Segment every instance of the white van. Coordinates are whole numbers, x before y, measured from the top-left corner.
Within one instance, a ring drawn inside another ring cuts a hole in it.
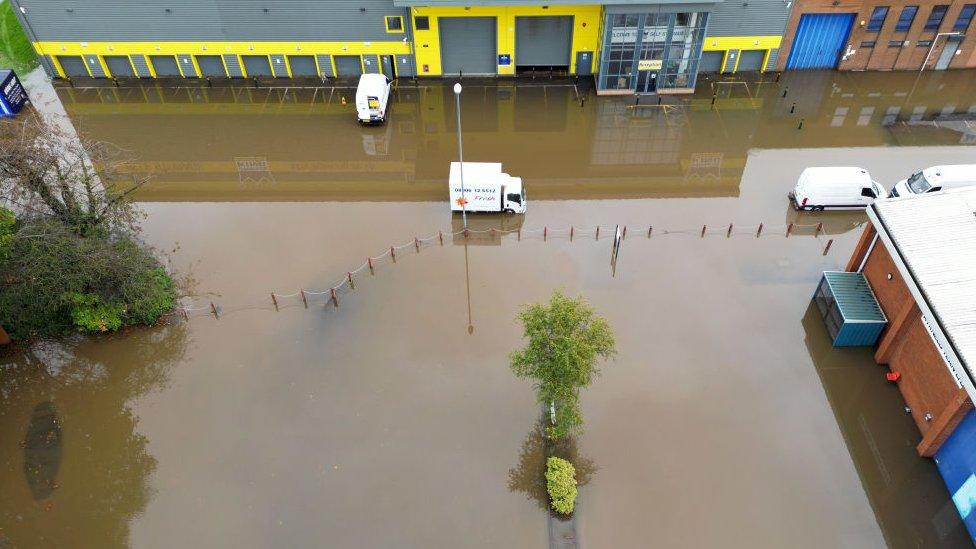
[[[908,178],[900,181],[895,185],[891,193],[891,197],[909,196],[976,185],[976,165],[972,164],[965,165],[952,165],[934,166],[923,170],[912,175]]]
[[[877,182],[873,181],[867,170],[857,167],[809,167],[802,172],[794,189],[789,195],[793,207],[798,210],[819,211],[827,209],[863,209],[879,197],[884,197],[887,193]]]
[[[364,124],[379,123],[385,122],[388,111],[388,105],[391,89],[391,80],[382,74],[363,74],[360,78],[356,93],[356,106],[359,121]]]

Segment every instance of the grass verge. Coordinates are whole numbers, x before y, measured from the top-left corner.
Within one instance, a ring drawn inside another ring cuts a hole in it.
[[[19,75],[23,76],[38,66],[38,61],[30,42],[13,11],[11,4],[7,1],[0,1],[0,68],[13,68]]]

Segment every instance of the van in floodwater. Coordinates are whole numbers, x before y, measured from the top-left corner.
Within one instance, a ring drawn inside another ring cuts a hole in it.
[[[976,164],[966,164],[964,165],[946,165],[930,167],[914,174],[907,178],[896,183],[891,192],[892,197],[904,197],[976,185]]]
[[[857,167],[809,167],[802,172],[794,189],[789,195],[793,207],[798,210],[810,211],[862,209],[874,202],[877,198],[886,196],[885,189],[872,179],[867,170]]]
[[[388,106],[391,90],[391,80],[382,74],[363,74],[360,78],[356,93],[356,106],[358,119],[362,124],[385,123],[388,113]]]

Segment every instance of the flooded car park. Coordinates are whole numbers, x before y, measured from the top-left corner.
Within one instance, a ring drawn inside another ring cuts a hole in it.
[[[185,322],[98,338],[39,343],[4,356],[0,382],[2,448],[0,534],[18,546],[136,546],[539,547],[548,544],[545,504],[539,505],[538,410],[530,387],[511,376],[506,355],[519,344],[518,308],[559,288],[584,295],[615,329],[620,355],[582,397],[587,430],[572,442],[586,472],[575,521],[581,546],[961,546],[969,540],[933,464],[914,453],[919,434],[868,350],[834,350],[808,303],[822,270],[843,269],[866,218],[859,212],[795,212],[785,198],[804,166],[862,165],[886,188],[920,166],[966,162],[972,155],[966,132],[909,123],[921,105],[920,122],[971,109],[974,85],[970,74],[795,73],[762,82],[714,86],[700,82],[698,94],[672,106],[635,105],[633,100],[588,97],[568,83],[466,82],[463,98],[465,161],[502,161],[524,180],[530,205],[525,216],[471,216],[478,238],[446,237],[461,227],[447,205],[447,169],[457,153],[452,91],[438,82],[398,88],[387,125],[361,129],[338,89],[59,89],[65,107],[77,129],[134,152],[133,174],[154,173],[155,181],[142,192],[145,240],[170,253],[174,266],[194,279],[186,307],[204,309]],[[277,312],[268,294],[326,289],[371,255],[440,231],[446,236],[362,271],[337,308],[323,295],[283,298]],[[612,277],[609,235],[617,224],[629,227]],[[221,308],[219,321],[205,312],[211,300]]]

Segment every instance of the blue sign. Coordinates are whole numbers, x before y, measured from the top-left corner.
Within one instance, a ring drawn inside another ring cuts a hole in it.
[[[28,100],[27,93],[13,71],[4,69],[0,71],[0,117],[11,117],[19,113]]]
[[[506,66],[511,65],[511,54],[498,54],[498,66]]]

